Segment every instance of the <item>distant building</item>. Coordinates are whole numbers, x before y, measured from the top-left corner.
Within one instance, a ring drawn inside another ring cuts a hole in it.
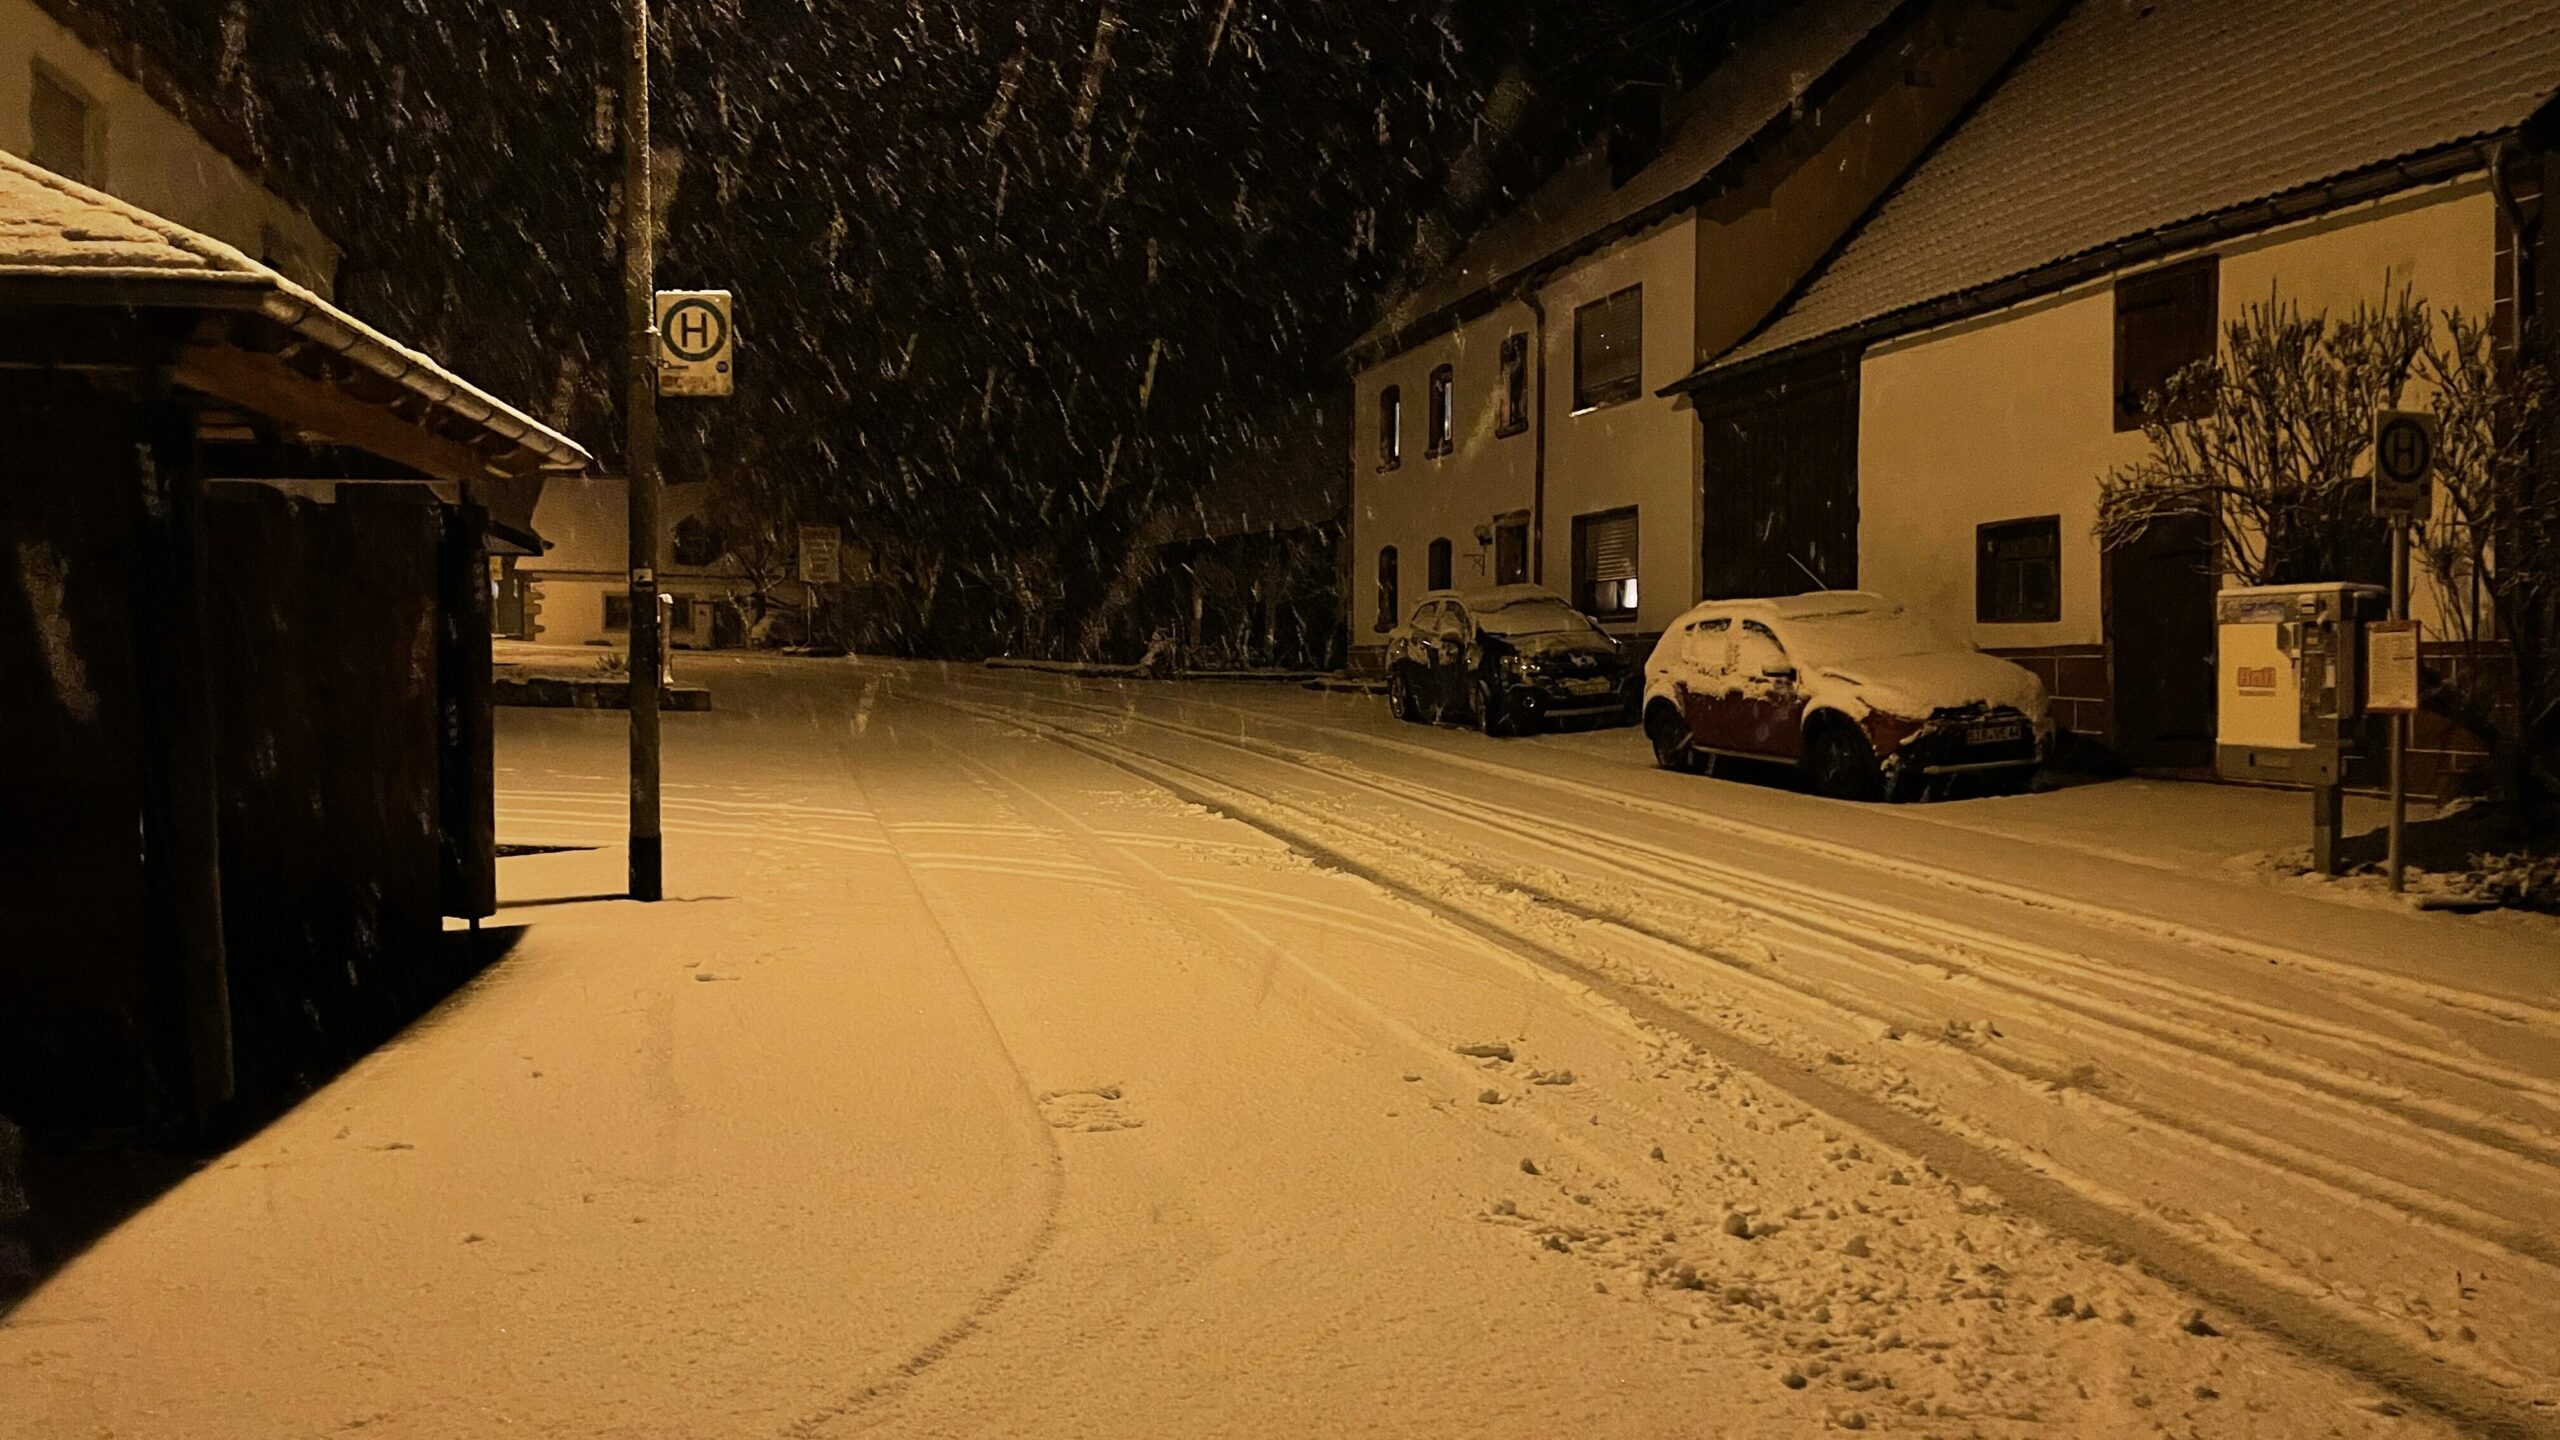
[[[1425,589],[1525,581],[1549,585],[1621,636],[1653,635],[1708,588],[1715,552],[1704,550],[1700,428],[1661,388],[1750,334],[2011,57],[2054,8],[2054,0],[1839,0],[1775,18],[1652,126],[1623,126],[1478,235],[1453,262],[1396,303],[1352,349],[1350,642],[1355,660],[1369,656]],[[1854,514],[1804,516],[1795,522],[1825,538],[1796,560],[1844,581],[1854,564]]]
[[[1849,583],[1901,598],[1954,634],[2036,668],[2054,689],[2060,723],[2142,765],[2201,766],[2211,757],[2214,578],[2202,525],[2162,527],[2140,547],[2103,555],[2093,534],[2101,475],[2145,453],[2140,399],[2177,368],[2215,353],[2223,325],[2274,296],[2338,317],[2401,286],[2423,301],[2512,327],[2550,301],[2554,273],[2538,237],[2555,170],[2552,96],[2560,84],[2560,0],[2482,0],[2416,7],[2401,0],[2078,0],[1767,322],[1666,389],[1694,403],[1703,455],[1704,595],[1758,594]],[[2419,741],[2439,762],[2462,743],[2427,719]]]
[[[533,522],[544,546],[542,554],[509,557],[500,608],[514,595],[518,623],[500,625],[500,633],[552,645],[627,646],[629,640],[628,507],[626,483],[619,477],[594,477],[548,484]],[[745,570],[721,549],[719,539],[703,527],[711,485],[700,483],[664,487],[660,508],[665,535],[660,548],[659,591],[672,598],[668,643],[686,649],[731,648],[747,644],[753,584]],[[797,580],[783,580],[778,587],[794,608],[805,598]]]

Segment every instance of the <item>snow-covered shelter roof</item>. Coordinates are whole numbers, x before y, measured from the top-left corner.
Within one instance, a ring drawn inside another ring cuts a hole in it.
[[[2520,128],[2560,90],[2560,0],[2465,0],[2455,5],[2376,0],[2076,0],[1981,102],[1880,204],[1766,326],[1670,390],[1856,332],[1887,334],[2018,300],[2227,229],[2253,229],[2480,165],[2470,147]]]
[[[1593,145],[1509,212],[1477,234],[1456,258],[1395,302],[1350,350],[1356,357],[1398,349],[1465,312],[1469,305],[1548,266],[1579,255],[1693,204],[1766,132],[1789,117],[1909,0],[1826,0],[1774,18],[1743,42],[1706,80],[1673,102],[1665,116],[1665,139],[1660,153],[1622,185],[1615,185],[1606,144]]]
[[[497,478],[547,471],[584,472],[594,463],[582,447],[229,245],[0,151],[0,304],[201,312],[205,321],[182,347],[175,368],[180,382],[238,405],[283,419],[450,480]]]

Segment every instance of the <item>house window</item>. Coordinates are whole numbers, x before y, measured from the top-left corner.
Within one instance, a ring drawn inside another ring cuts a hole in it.
[[[2058,515],[1982,525],[1978,529],[1977,560],[1977,622],[1994,624],[2051,623],[2061,619]]]
[[[722,557],[723,549],[718,531],[701,515],[690,515],[675,523],[671,538],[671,555],[676,564],[693,567],[707,567],[717,563]]]
[[[1500,348],[1501,387],[1498,398],[1495,433],[1498,438],[1523,433],[1529,426],[1530,377],[1528,365],[1528,338],[1525,333],[1515,332],[1504,339]]]
[[[1445,364],[1434,369],[1429,378],[1427,426],[1427,455],[1434,458],[1450,454],[1454,448],[1453,367]]]
[[[629,593],[625,592],[607,592],[603,597],[604,620],[603,627],[607,632],[622,631],[627,632],[631,625],[631,606]]]
[[[1641,391],[1642,285],[1635,285],[1576,309],[1575,407],[1578,412],[1637,398]]]
[[[1379,411],[1379,457],[1381,469],[1393,469],[1401,464],[1401,428],[1402,414],[1400,388],[1396,386],[1387,386],[1380,392]]]
[[[669,627],[672,632],[689,632],[695,625],[695,602],[692,597],[678,596],[673,598],[669,614]]]
[[[1637,570],[1638,540],[1638,511],[1631,508],[1576,517],[1573,526],[1574,564],[1574,604],[1587,614],[1602,620],[1634,620],[1640,603]]]
[[[1398,588],[1398,555],[1394,546],[1381,548],[1377,558],[1376,589],[1377,609],[1375,627],[1378,631],[1392,630],[1398,622],[1399,609]]]
[[[2212,359],[2217,351],[2218,261],[2209,257],[2117,281],[2115,293],[2114,429],[2119,432],[2138,430],[2166,395],[2172,377],[2194,364]],[[2209,397],[2193,396],[2186,407],[2159,415],[2164,419],[2194,419],[2209,407]]]
[[[1429,547],[1427,560],[1429,588],[1436,590],[1452,588],[1452,542],[1444,537],[1433,541]]]
[[[40,166],[85,185],[104,185],[102,114],[86,93],[48,65],[36,60],[32,65],[29,110],[31,141],[28,158]]]

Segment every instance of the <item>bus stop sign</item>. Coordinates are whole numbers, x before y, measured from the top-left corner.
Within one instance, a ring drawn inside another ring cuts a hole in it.
[[[2417,519],[2427,515],[2441,433],[2438,418],[2429,412],[2388,410],[2377,413],[2375,429],[2372,503],[2376,514]]]
[[[733,393],[734,335],[732,297],[728,291],[658,292],[657,306],[659,390],[663,396],[726,396]]]

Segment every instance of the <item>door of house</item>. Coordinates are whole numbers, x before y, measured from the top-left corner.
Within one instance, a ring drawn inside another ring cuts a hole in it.
[[[2212,763],[2215,729],[2213,525],[2205,516],[2160,521],[2136,544],[2108,553],[2106,560],[2106,626],[2112,669],[2114,748],[2130,765],[2154,768],[2201,768]]]
[[[1524,518],[1512,518],[1498,522],[1495,529],[1495,584],[1525,584],[1528,579],[1528,521]]]

